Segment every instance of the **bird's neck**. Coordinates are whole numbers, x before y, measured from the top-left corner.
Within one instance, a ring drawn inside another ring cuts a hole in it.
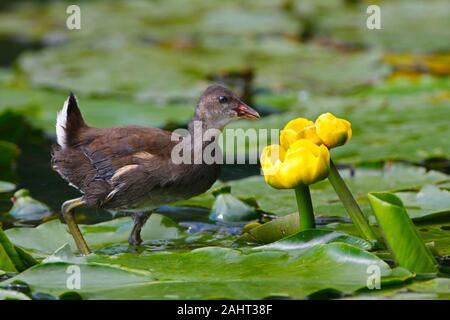
[[[189,134],[191,138],[190,145],[192,153],[194,157],[194,163],[199,163],[199,157],[205,156],[203,151],[213,151],[213,155],[218,159],[221,155],[219,144],[219,137],[221,133],[221,129],[214,123],[208,121],[200,120],[194,116],[188,127]],[[219,156],[218,151],[220,154]]]

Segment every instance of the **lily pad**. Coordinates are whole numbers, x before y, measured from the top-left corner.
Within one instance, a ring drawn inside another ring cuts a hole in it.
[[[238,240],[238,242],[258,243],[263,244],[271,243],[279,240],[291,235],[294,235],[299,229],[299,217],[297,213],[287,215],[283,216],[264,224],[255,227],[250,229],[243,234]]]
[[[349,299],[375,300],[385,299],[390,300],[448,300],[450,297],[450,292],[449,279],[441,277],[429,280],[415,281],[405,286],[398,288],[393,287],[385,289],[368,291],[363,291],[354,297],[350,297]]]
[[[418,192],[399,192],[395,193],[405,205],[405,208],[408,212],[409,216],[413,218],[416,221],[422,221],[430,219],[447,217],[450,213],[450,192],[446,190],[442,190],[434,185],[426,185]]]
[[[87,264],[80,264],[82,278],[79,292],[83,298],[98,299],[205,299],[210,298],[245,299],[258,299],[267,297],[280,296],[296,298],[304,298],[317,291],[330,290],[336,292],[351,293],[366,286],[368,265],[377,265],[380,269],[382,279],[388,279],[391,284],[393,276],[398,283],[410,278],[412,274],[406,272],[396,275],[388,265],[374,255],[348,244],[340,243],[333,243],[316,246],[295,257],[281,251],[272,250],[244,254],[237,250],[215,247],[204,248],[185,253],[156,253],[149,255],[122,254],[110,257],[94,255],[89,257]],[[39,265],[7,281],[6,283],[17,280],[25,281],[33,290],[58,295],[67,290],[66,284],[67,278],[66,270],[70,263],[57,262]]]
[[[8,215],[18,220],[23,221],[39,221],[49,217],[52,213],[49,207],[43,203],[31,197],[28,190],[24,189],[20,189],[14,193],[13,200],[13,206],[9,212]]]
[[[22,293],[17,291],[11,290],[0,289],[0,300],[31,300],[29,297]]]
[[[211,210],[209,218],[210,220],[225,223],[240,223],[258,219],[260,215],[258,213],[255,208],[251,206],[239,199],[230,194],[230,187],[225,187],[218,190],[214,190],[213,194],[215,197],[215,201]]]
[[[55,220],[42,224],[35,228],[14,228],[4,231],[14,244],[24,248],[28,250],[37,257],[46,257],[54,252],[65,244],[68,243],[74,252],[77,252],[75,244],[72,237],[68,232],[66,226],[58,220]],[[133,224],[131,219],[127,217],[117,219],[94,225],[79,225],[88,244],[95,249],[101,249],[114,244],[122,243],[126,243]],[[141,235],[144,241],[149,240],[175,239],[181,236],[182,230],[178,225],[168,218],[158,214],[152,214],[142,230]]]
[[[450,8],[448,1],[442,0],[432,0],[427,2],[417,1],[383,1],[376,3],[380,9],[381,29],[370,29],[366,26],[366,22],[370,15],[366,13],[369,4],[362,2],[355,2],[349,5],[345,2],[338,3],[334,1],[302,1],[297,4],[296,9],[299,13],[307,13],[309,18],[314,24],[314,29],[318,35],[332,39],[339,44],[343,42],[352,45],[366,46],[395,51],[424,51],[432,52],[448,50],[448,43],[444,43],[438,39],[446,39],[450,37],[450,26],[448,15]],[[411,36],[405,34],[405,30],[414,30],[419,29]]]
[[[371,243],[363,239],[343,233],[322,229],[308,229],[289,236],[277,241],[263,246],[256,247],[253,249],[276,249],[289,251],[294,250],[304,250],[320,244],[338,242],[347,243],[365,250],[370,250],[372,247]]]

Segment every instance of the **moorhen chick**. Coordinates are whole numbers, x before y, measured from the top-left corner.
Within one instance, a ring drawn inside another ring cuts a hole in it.
[[[130,245],[138,245],[143,243],[139,233],[152,211],[164,204],[192,197],[208,190],[218,177],[220,170],[220,164],[198,160],[198,151],[202,152],[206,147],[218,151],[218,136],[226,124],[233,120],[241,118],[258,119],[259,114],[243,102],[232,92],[226,88],[218,85],[212,85],[205,90],[198,101],[193,118],[188,128],[190,139],[181,140],[190,142],[184,150],[194,156],[194,161],[181,162],[172,160],[172,150],[180,141],[181,136],[161,129],[133,126],[114,128],[94,128],[86,124],[79,109],[76,97],[71,93],[57,116],[56,129],[58,145],[54,147],[52,155],[52,167],[71,185],[83,193],[82,197],[63,202],[61,213],[70,231],[81,254],[86,255],[91,252],[81,233],[74,217],[74,209],[81,206],[103,208],[115,214],[119,212],[132,215],[134,224],[129,240]],[[208,130],[213,133],[204,142],[203,135],[194,129],[199,123],[204,134]]]

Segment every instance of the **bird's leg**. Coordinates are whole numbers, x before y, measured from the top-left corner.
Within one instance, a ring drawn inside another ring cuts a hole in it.
[[[77,198],[64,202],[61,209],[62,215],[69,229],[69,230],[73,237],[78,249],[82,255],[87,255],[91,253],[91,252],[85,240],[82,235],[74,216],[74,209],[85,204],[85,201],[81,198]]]
[[[140,235],[142,228],[145,224],[150,215],[151,214],[143,213],[135,213],[131,216],[133,217],[134,225],[128,240],[130,245],[133,246],[139,246],[142,242],[141,235]]]

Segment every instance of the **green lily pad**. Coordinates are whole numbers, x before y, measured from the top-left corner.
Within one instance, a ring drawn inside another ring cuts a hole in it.
[[[407,272],[395,275],[388,265],[374,255],[348,244],[340,243],[332,243],[316,246],[295,257],[281,251],[271,250],[244,254],[237,250],[215,247],[204,248],[185,253],[170,253],[164,252],[140,256],[127,253],[109,257],[96,255],[90,256],[86,264],[79,264],[82,276],[80,293],[83,298],[94,299],[206,299],[217,298],[240,299],[257,299],[276,296],[303,298],[317,291],[329,290],[350,293],[366,286],[368,265],[377,265],[380,269],[383,284],[385,278],[392,282],[392,277],[401,282],[413,276]],[[67,276],[66,271],[69,263],[58,262],[41,264],[7,281],[6,283],[16,280],[25,281],[33,290],[58,295],[67,290],[66,284]]]
[[[446,278],[436,278],[430,280],[419,282],[415,282],[408,286],[408,289],[414,292],[423,293],[433,293],[437,294],[438,298],[443,299],[441,298],[450,299],[450,279]]]
[[[55,220],[42,224],[35,228],[14,228],[4,231],[13,243],[28,250],[34,255],[38,257],[46,257],[54,252],[65,244],[68,243],[74,252],[77,252],[75,244],[72,237],[68,232],[66,226],[58,220]],[[101,249],[114,244],[122,243],[126,243],[133,224],[131,219],[127,217],[123,217],[94,225],[79,225],[88,244],[94,249]],[[144,241],[149,240],[154,240],[175,239],[181,236],[182,232],[181,228],[174,222],[168,218],[158,214],[152,214],[142,230],[141,235]]]
[[[237,241],[240,242],[256,243],[265,244],[274,242],[294,234],[298,231],[300,226],[298,213],[294,213],[292,214],[286,215],[250,229],[241,236]]]
[[[450,255],[450,226],[448,222],[447,223],[429,224],[421,225],[417,227],[418,230],[421,237],[425,243],[430,244],[435,254],[441,256],[446,256]]]
[[[445,257],[450,255],[450,223],[436,223],[432,221],[426,221],[425,224],[419,223],[416,227],[421,239],[432,251],[435,256]],[[348,234],[358,236],[358,233],[353,224],[347,223],[330,223],[322,227],[324,228]],[[381,238],[381,231],[377,225],[372,225],[372,228],[377,236]]]
[[[260,215],[255,208],[251,206],[239,199],[230,194],[230,187],[225,187],[218,190],[212,191],[215,197],[215,201],[212,207],[210,214],[209,219],[213,221],[228,223],[234,223],[245,222],[258,219]]]
[[[434,185],[426,185],[418,192],[399,192],[395,193],[405,205],[405,208],[408,212],[409,216],[416,221],[420,221],[437,218],[447,217],[450,213],[450,192],[446,190],[442,190]]]
[[[0,289],[0,300],[31,300],[29,297],[22,293],[17,291],[10,290]]]
[[[20,189],[14,193],[13,202],[13,206],[9,212],[8,215],[18,220],[23,221],[39,221],[51,216],[52,213],[49,207],[43,203],[31,197],[28,190],[24,189]]]
[[[436,278],[429,280],[415,281],[407,285],[400,288],[393,287],[381,290],[363,291],[359,294],[348,299],[353,299],[372,300],[376,299],[378,300],[382,299],[393,300],[448,300],[450,297],[450,293],[449,278]]]
[[[432,0],[427,2],[417,1],[384,1],[376,3],[380,8],[381,29],[372,30],[366,27],[366,21],[370,15],[365,12],[369,4],[362,2],[356,2],[352,5],[345,6],[344,1],[340,6],[334,1],[313,1],[301,2],[297,10],[306,11],[313,20],[315,29],[319,35],[331,38],[336,41],[343,41],[363,46],[367,46],[396,51],[423,51],[434,52],[442,50],[448,50],[448,44],[438,40],[450,38],[450,23],[448,17],[450,6],[447,0]],[[405,30],[414,30],[418,25],[422,26],[415,32],[413,37],[405,35]]]
[[[292,250],[304,250],[320,244],[338,242],[347,243],[365,250],[370,250],[372,247],[371,243],[363,239],[343,233],[322,229],[308,229],[289,236],[277,241],[263,246],[256,247],[253,249],[275,249],[291,251]]]

